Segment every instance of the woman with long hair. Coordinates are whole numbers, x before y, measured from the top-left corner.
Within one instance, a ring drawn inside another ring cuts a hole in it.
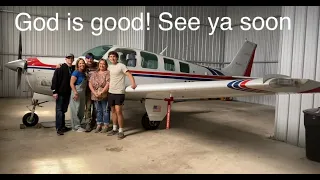
[[[110,78],[110,73],[108,70],[108,65],[106,60],[105,59],[101,59],[98,64],[98,68],[97,71],[92,74],[89,81],[89,87],[92,93],[91,94],[91,99],[94,101],[96,110],[97,122],[97,126],[95,132],[98,133],[98,132],[105,133],[108,131],[108,127],[110,122],[110,118],[108,108],[108,98],[107,98],[109,86]]]
[[[86,103],[85,94],[87,85],[86,66],[84,59],[80,58],[76,61],[75,70],[72,74],[70,82],[71,90],[72,88],[70,102],[71,120],[72,130],[74,131],[81,132],[85,132],[85,129],[81,127],[81,123],[83,119],[84,115],[85,107],[85,101]]]

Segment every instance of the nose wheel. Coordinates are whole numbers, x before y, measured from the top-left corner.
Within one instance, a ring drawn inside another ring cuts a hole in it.
[[[22,121],[25,126],[29,127],[34,126],[38,123],[39,119],[38,115],[35,113],[30,112],[28,113],[27,113],[23,116]]]
[[[40,102],[39,104],[38,100],[34,100],[33,98],[32,103],[32,109],[29,109],[29,106],[26,107],[32,112],[27,113],[23,116],[22,121],[25,126],[30,127],[37,125],[39,121],[39,117],[38,116],[35,112],[35,110],[36,106],[43,107],[39,105],[46,102],[47,102],[49,101]]]

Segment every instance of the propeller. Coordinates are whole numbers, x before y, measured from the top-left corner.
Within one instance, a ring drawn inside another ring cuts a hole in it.
[[[23,71],[24,73],[25,67],[24,68],[18,67],[16,71],[17,71],[17,87],[18,89],[21,83],[21,78]],[[21,31],[19,31],[19,40],[18,55],[18,60],[23,60],[22,57],[22,40]]]
[[[5,64],[4,66],[9,69],[14,71],[17,72],[17,87],[18,89],[21,83],[21,78],[22,74],[26,72],[27,66],[27,61],[23,59],[22,58],[22,41],[21,30],[19,33],[19,44],[18,55],[18,59],[16,60],[10,61],[6,63]]]

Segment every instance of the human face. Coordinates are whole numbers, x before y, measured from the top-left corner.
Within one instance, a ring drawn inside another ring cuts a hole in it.
[[[100,61],[99,64],[99,70],[102,71],[106,71],[107,69],[107,67],[105,61]]]
[[[86,65],[84,60],[80,60],[78,64],[78,70],[83,72],[85,69],[85,67]]]
[[[68,57],[65,59],[67,64],[70,66],[71,66],[74,60],[74,58],[70,57]]]
[[[92,58],[85,58],[87,64],[90,68],[92,66],[94,61],[93,60]]]
[[[118,60],[116,56],[112,54],[110,55],[109,56],[109,60],[110,60],[112,64],[117,64],[117,60]]]

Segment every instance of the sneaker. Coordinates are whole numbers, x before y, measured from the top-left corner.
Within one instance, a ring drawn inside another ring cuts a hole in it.
[[[71,130],[71,128],[65,127],[63,127],[62,130],[62,132],[67,132]]]
[[[108,129],[107,128],[103,128],[100,132],[100,133],[104,133],[108,132]]]
[[[118,135],[118,139],[123,139],[125,137],[124,132],[119,132]]]
[[[58,136],[63,135],[64,135],[63,131],[62,130],[58,130],[57,133]]]
[[[118,133],[118,131],[111,130],[113,131],[110,131],[106,134],[109,136],[110,136],[114,135]]]
[[[86,128],[86,132],[91,132],[92,128],[91,128],[89,123],[87,124],[85,130]]]
[[[101,126],[97,126],[95,130],[95,133],[97,133],[101,131]]]
[[[83,128],[82,127],[78,128],[77,132],[83,132],[87,131]]]

